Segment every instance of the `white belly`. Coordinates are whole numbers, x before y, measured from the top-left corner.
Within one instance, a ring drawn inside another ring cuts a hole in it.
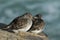
[[[26,27],[21,29],[16,30],[12,30],[16,33],[18,33],[20,31],[26,32],[27,31],[31,28],[32,24],[32,20],[31,22],[30,20]]]
[[[30,29],[32,25],[32,21],[29,21],[29,22],[25,28],[19,29],[20,30],[25,32],[29,30]]]
[[[40,33],[44,30],[41,29],[39,30],[30,31],[33,33]]]

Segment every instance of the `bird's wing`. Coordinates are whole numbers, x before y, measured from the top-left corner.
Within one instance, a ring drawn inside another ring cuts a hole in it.
[[[22,18],[14,20],[12,24],[11,23],[12,27],[9,28],[15,29],[19,29],[25,27],[28,22],[28,20],[24,18]]]

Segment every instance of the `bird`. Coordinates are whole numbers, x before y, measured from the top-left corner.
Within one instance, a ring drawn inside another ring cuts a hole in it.
[[[42,20],[42,15],[40,14],[36,14],[33,18],[33,22],[32,26],[28,31],[28,32],[35,33],[37,34],[42,32],[44,28],[45,23],[43,19]]]
[[[25,32],[29,30],[31,27],[33,22],[32,21],[33,17],[31,13],[26,13],[22,15],[15,18],[11,23],[6,26],[7,27],[2,28],[3,30],[7,30],[12,32],[17,33],[21,31]]]

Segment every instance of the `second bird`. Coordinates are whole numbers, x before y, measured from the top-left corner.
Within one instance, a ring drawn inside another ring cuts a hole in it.
[[[45,23],[42,18],[41,14],[38,14],[34,16],[33,19],[33,25],[32,26],[28,32],[37,33],[37,34],[42,32],[44,27]]]

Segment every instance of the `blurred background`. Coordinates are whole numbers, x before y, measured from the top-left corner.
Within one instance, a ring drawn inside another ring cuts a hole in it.
[[[46,24],[44,30],[45,33],[48,34],[49,40],[60,40],[60,1],[58,0],[0,0],[0,23],[2,23],[9,24],[14,18],[23,14],[26,12],[31,12],[33,16],[34,15],[35,15],[39,13],[43,15],[43,20],[44,20]]]

